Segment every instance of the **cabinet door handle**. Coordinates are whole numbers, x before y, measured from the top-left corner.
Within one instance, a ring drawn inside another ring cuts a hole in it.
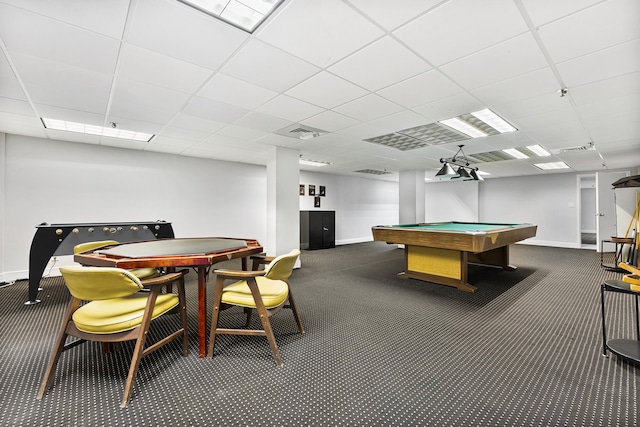
[[[323,231],[329,231],[328,228],[324,227],[323,226]]]

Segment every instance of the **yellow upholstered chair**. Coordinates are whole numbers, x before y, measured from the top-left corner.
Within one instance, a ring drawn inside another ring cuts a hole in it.
[[[143,288],[142,282],[127,270],[108,267],[91,267],[69,266],[60,268],[64,281],[72,296],[71,301],[65,314],[36,399],[41,399],[52,384],[56,367],[62,353],[86,341],[95,341],[109,343],[136,340],[128,375],[120,407],[125,407],[129,399],[140,363],[142,358],[174,339],[182,337],[183,355],[188,356],[188,345],[187,322],[184,283],[184,271],[172,273],[147,280],[144,285],[149,288],[151,292],[140,292]],[[181,319],[181,326],[174,332],[146,348],[145,343],[151,321],[170,311],[177,306]],[[178,295],[171,293],[159,293],[164,285],[177,283]],[[66,341],[68,336],[79,338],[68,343]]]
[[[84,252],[102,247],[114,245],[119,245],[120,242],[113,240],[104,240],[102,241],[94,241],[82,243],[74,246],[74,254]],[[150,268],[138,268],[128,270],[141,280],[145,280],[149,278],[155,277],[159,275],[159,271],[157,269],[148,267]]]
[[[214,294],[214,303],[210,339],[208,349],[208,358],[213,357],[216,336],[222,334],[251,335],[266,336],[278,366],[282,366],[282,361],[271,326],[269,318],[283,308],[288,308],[292,310],[300,333],[305,333],[298,314],[288,281],[300,252],[299,250],[293,250],[288,254],[276,257],[262,271],[219,270],[215,270],[216,278]],[[260,317],[263,329],[259,330],[218,328],[218,323],[220,310],[232,306],[245,307],[245,311],[255,309]],[[225,280],[237,280],[241,279],[225,287],[224,284]]]

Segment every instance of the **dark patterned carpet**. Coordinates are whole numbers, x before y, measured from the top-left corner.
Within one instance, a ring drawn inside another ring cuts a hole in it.
[[[402,268],[402,250],[389,245],[371,242],[302,253],[302,266],[291,278],[306,333],[299,336],[290,312],[284,311],[271,318],[285,365],[277,368],[263,337],[222,336],[217,343],[213,360],[197,358],[196,274],[188,274],[188,289],[191,354],[183,358],[177,341],[143,359],[129,407],[119,409],[132,347],[125,344],[119,351],[104,354],[99,344],[87,343],[63,354],[51,391],[40,401],[34,400],[68,296],[61,278],[44,279],[39,304],[26,307],[27,281],[0,289],[0,426],[197,426],[202,425],[257,426],[637,426],[640,377],[640,367],[613,355],[608,358],[602,356],[599,288],[603,280],[621,277],[621,273],[601,269],[599,256],[595,251],[515,245],[511,249],[511,262],[519,267],[514,273],[472,266],[469,280],[479,288],[473,295],[447,287],[395,277]],[[635,338],[632,296],[611,293],[607,297],[610,338]],[[226,325],[242,324],[242,312],[234,309],[220,314]],[[154,331],[177,320],[169,315]],[[234,260],[217,267],[239,267]]]

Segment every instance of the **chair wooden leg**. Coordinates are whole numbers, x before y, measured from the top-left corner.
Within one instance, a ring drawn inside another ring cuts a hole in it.
[[[256,310],[260,318],[265,334],[267,338],[274,357],[276,361],[277,366],[282,366],[283,363],[279,351],[269,319],[269,315],[262,300],[255,278],[249,278],[247,282],[252,292],[256,306]]]
[[[79,306],[81,301],[75,298],[73,298],[68,307],[58,334],[47,366],[36,399],[39,400],[44,396],[49,388],[50,388],[59,359],[64,349],[67,336],[67,326],[71,320],[73,312],[76,311]]]
[[[288,302],[289,302],[288,306],[293,312],[294,317],[297,324],[299,333],[303,334],[305,332],[298,312],[295,303],[292,293],[290,288],[289,287],[289,291]]]
[[[139,326],[137,339],[124,391],[120,406],[122,408],[126,407],[128,403],[139,367],[141,359],[144,357],[144,346],[152,317],[153,311],[158,294],[160,290],[158,286],[152,287],[147,303],[141,325]]]
[[[215,344],[217,327],[218,323],[221,306],[222,288],[223,290],[224,279],[221,277],[216,277],[215,285],[214,290],[214,301],[212,313],[211,329],[209,342],[207,355],[208,359],[213,357],[214,348]]]

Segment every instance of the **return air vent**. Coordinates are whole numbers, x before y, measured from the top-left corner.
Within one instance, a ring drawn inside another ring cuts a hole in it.
[[[384,171],[371,169],[362,169],[364,170],[360,170],[354,171],[358,173],[363,173],[377,175],[391,174],[392,173],[385,170]]]
[[[297,139],[305,140],[309,140],[320,136],[329,133],[323,130],[304,125],[298,124],[292,125],[277,131],[274,133],[281,135]]]
[[[588,144],[590,145],[578,146],[563,148],[557,150],[557,153],[568,153],[572,152],[589,151],[595,150],[595,146],[592,144]]]

